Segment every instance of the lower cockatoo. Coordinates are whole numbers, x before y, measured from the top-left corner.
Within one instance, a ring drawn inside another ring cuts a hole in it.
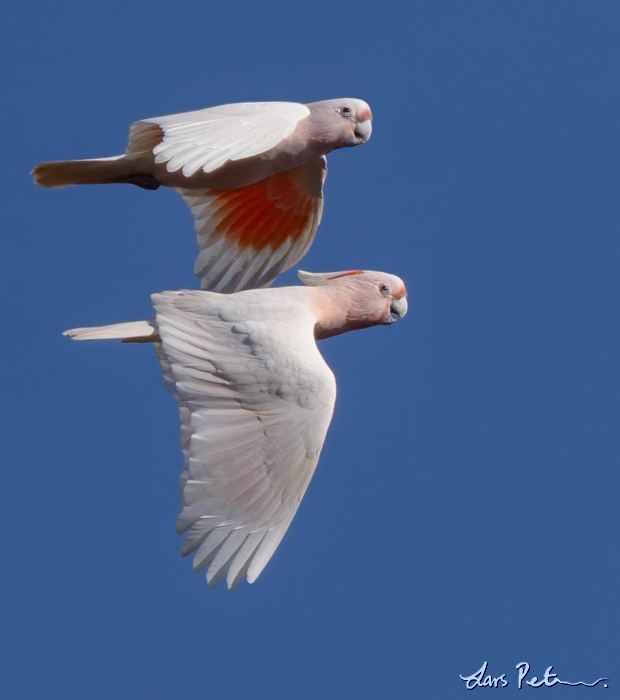
[[[41,163],[32,170],[36,185],[51,188],[79,184],[131,183],[147,189],[156,189],[161,185],[175,188],[192,211],[200,251],[194,269],[203,289],[225,292],[268,286],[279,273],[293,266],[308,250],[320,222],[323,208],[322,189],[326,174],[326,154],[336,149],[360,145],[370,138],[372,114],[366,102],[351,97],[304,104],[285,102],[236,103],[135,122],[131,127],[128,145],[124,154],[108,158]]]
[[[226,575],[229,589],[234,589],[245,576],[251,584],[267,564],[292,520],[314,472],[332,415],[336,393],[335,379],[318,350],[316,341],[353,330],[393,323],[407,312],[406,290],[401,278],[385,273],[357,270],[331,273],[298,273],[305,286],[250,290],[227,295],[202,291],[167,291],[151,296],[157,314],[149,320],[65,331],[74,340],[122,338],[124,342],[154,342],[166,385],[180,406],[181,438],[185,467],[179,482],[183,505],[175,525],[178,533],[187,532],[181,555],[194,554],[194,571],[207,567],[208,586],[213,587]]]

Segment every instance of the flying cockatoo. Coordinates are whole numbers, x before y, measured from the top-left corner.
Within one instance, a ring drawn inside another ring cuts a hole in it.
[[[203,289],[230,292],[270,285],[278,274],[294,265],[308,250],[320,221],[323,207],[322,189],[326,174],[326,155],[335,149],[363,144],[370,136],[372,115],[369,107],[363,100],[344,98],[304,104],[283,102],[236,103],[135,122],[131,127],[127,148],[123,155],[100,159],[42,163],[32,170],[36,185],[52,188],[78,184],[131,183],[147,189],[156,189],[161,185],[175,188],[192,211],[200,251],[194,269]]]
[[[322,274],[298,273],[305,286],[242,291],[228,295],[195,290],[161,292],[151,297],[157,314],[149,320],[65,331],[74,340],[122,338],[124,342],[154,342],[166,385],[180,406],[181,438],[185,467],[179,480],[183,505],[175,525],[177,533],[187,532],[181,555],[194,554],[194,571],[208,567],[207,582],[212,589],[226,575],[228,587],[233,590],[246,575],[250,584],[258,577],[277,547],[294,516],[315,469],[332,415],[336,393],[335,379],[318,350],[316,341],[353,330],[392,323],[407,312],[406,289],[400,277],[378,272],[356,270]]]

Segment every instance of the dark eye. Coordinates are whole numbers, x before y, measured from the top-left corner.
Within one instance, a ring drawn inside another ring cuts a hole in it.
[[[347,107],[342,107],[341,109],[341,113],[343,116],[348,117],[352,115],[352,111],[351,108]]]
[[[382,295],[387,296],[391,295],[391,290],[387,284],[383,283],[379,285],[379,289]]]

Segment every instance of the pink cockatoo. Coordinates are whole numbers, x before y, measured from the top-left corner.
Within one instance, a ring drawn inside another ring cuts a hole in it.
[[[344,98],[305,104],[281,102],[239,103],[139,121],[132,124],[125,154],[111,158],[42,163],[32,170],[37,185],[50,188],[79,184],[131,183],[147,189],[156,189],[161,185],[175,188],[192,211],[200,251],[194,269],[203,289],[230,292],[270,285],[278,274],[294,265],[308,250],[321,219],[323,204],[322,188],[326,173],[326,155],[335,149],[363,144],[370,137],[372,115],[369,107],[363,100]]]
[[[64,333],[77,340],[121,338],[126,342],[154,342],[167,389],[174,394],[180,409],[181,428],[180,439],[186,465],[179,482],[183,505],[175,525],[178,533],[187,532],[181,555],[194,554],[194,571],[209,567],[206,576],[212,588],[226,575],[229,589],[234,589],[246,575],[250,583],[256,579],[273,554],[293,518],[316,467],[332,414],[336,395],[335,378],[319,352],[315,341],[370,326],[391,324],[407,312],[406,290],[401,278],[381,272],[355,271],[318,274],[299,272],[305,286],[242,291],[228,295],[195,290],[165,292],[151,296],[157,316],[145,321],[71,330]]]

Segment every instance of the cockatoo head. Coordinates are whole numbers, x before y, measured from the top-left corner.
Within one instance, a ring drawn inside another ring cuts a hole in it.
[[[315,330],[315,337],[319,339],[353,330],[378,325],[389,325],[402,318],[407,312],[406,287],[399,277],[386,273],[371,271],[352,270],[328,273],[312,273],[299,271],[298,275],[304,284],[314,287],[325,287],[326,293],[320,300],[322,314]]]

